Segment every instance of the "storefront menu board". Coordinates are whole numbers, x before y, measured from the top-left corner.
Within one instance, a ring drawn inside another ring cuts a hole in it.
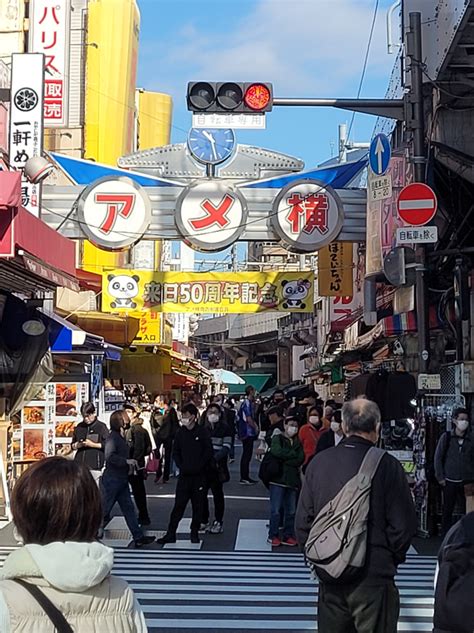
[[[13,445],[14,461],[32,460],[54,455],[66,444],[70,444],[76,423],[80,420],[80,409],[82,404],[89,399],[89,384],[84,382],[65,382],[51,382],[40,388],[34,398],[23,408],[19,421],[14,425],[13,434]]]

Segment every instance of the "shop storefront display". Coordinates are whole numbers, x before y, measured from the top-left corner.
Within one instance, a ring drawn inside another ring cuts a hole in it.
[[[39,388],[33,399],[25,405],[19,414],[14,416],[13,427],[13,461],[30,461],[57,454],[66,444],[70,444],[76,423],[80,421],[80,409],[83,403],[89,400],[89,382],[81,380],[77,381],[68,380],[63,382],[51,382],[44,386]]]

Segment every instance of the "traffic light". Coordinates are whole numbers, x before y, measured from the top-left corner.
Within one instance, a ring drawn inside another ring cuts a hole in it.
[[[244,83],[230,82],[189,82],[187,90],[187,108],[194,113],[246,113],[251,114],[268,112],[272,110],[273,102],[273,88],[271,83],[255,82]]]

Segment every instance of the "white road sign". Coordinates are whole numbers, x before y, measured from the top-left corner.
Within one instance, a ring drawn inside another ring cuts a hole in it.
[[[377,177],[373,177],[368,181],[369,189],[369,197],[371,201],[381,200],[390,198],[392,195],[392,181],[390,173],[382,176]]]
[[[441,374],[418,374],[418,389],[424,391],[441,390]]]
[[[193,114],[192,121],[192,127],[195,128],[251,129],[266,129],[266,122],[265,113],[248,114],[246,113],[231,113],[227,114],[213,113]]]
[[[415,227],[407,226],[397,229],[397,245],[411,244],[436,243],[438,240],[438,226],[431,226]]]

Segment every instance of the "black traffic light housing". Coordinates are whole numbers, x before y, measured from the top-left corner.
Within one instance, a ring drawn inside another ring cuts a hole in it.
[[[268,112],[272,110],[273,104],[273,87],[271,83],[265,82],[214,82],[199,81],[188,83],[187,92],[187,108],[194,113],[218,113],[222,114],[237,113],[243,113],[252,114]]]

